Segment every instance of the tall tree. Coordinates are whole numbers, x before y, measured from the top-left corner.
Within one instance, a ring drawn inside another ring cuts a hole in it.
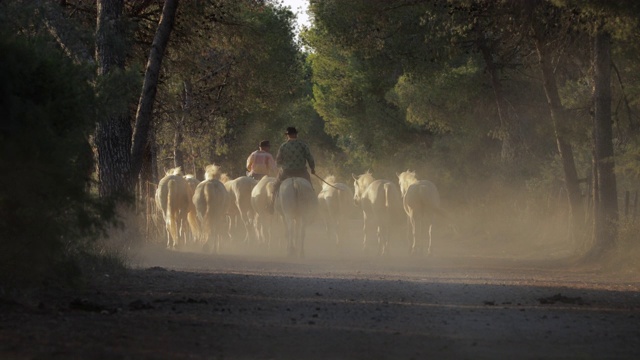
[[[118,196],[130,196],[132,192],[131,171],[131,147],[132,131],[127,107],[121,104],[108,104],[109,113],[101,114],[98,120],[95,138],[98,156],[98,166],[100,186],[100,194],[107,197]],[[123,15],[124,5],[124,0],[97,0],[96,53],[97,72],[99,78],[106,82],[115,80],[124,73],[127,50],[127,37],[125,20]]]
[[[148,145],[149,129],[162,60],[173,25],[178,5],[178,0],[167,0],[164,4],[154,39],[149,53],[141,94],[135,87],[137,83],[127,68],[127,56],[131,55],[129,24],[125,14],[126,3],[121,0],[96,0],[97,18],[95,32],[95,60],[97,68],[97,91],[102,102],[97,123],[95,137],[98,159],[98,175],[100,182],[99,188],[101,196],[131,196],[143,162],[144,150]],[[44,23],[49,31],[69,56],[78,62],[94,62],[86,56],[88,45],[82,42],[82,37],[78,36],[71,20],[64,17],[59,7],[47,1],[40,1],[38,7],[42,12]],[[153,7],[152,2],[148,1],[130,5],[132,15]],[[138,109],[132,122],[129,109],[133,98],[133,92],[138,92]]]
[[[594,37],[593,55],[594,77],[594,168],[594,235],[595,243],[591,253],[592,256],[598,256],[604,251],[611,248],[616,239],[617,232],[618,212],[617,189],[615,170],[615,160],[614,156],[611,105],[612,100],[611,93],[611,34],[600,25]]]
[[[136,114],[133,143],[131,150],[131,170],[132,181],[136,180],[142,166],[144,149],[148,146],[149,134],[149,130],[152,120],[153,109],[157,91],[161,65],[173,26],[179,2],[178,0],[166,0],[162,12],[150,52],[145,72],[145,76]]]
[[[579,229],[580,225],[579,211],[582,207],[582,196],[573,151],[568,132],[569,126],[569,116],[561,100],[552,59],[558,52],[552,45],[565,42],[557,40],[561,33],[571,33],[565,29],[571,19],[561,17],[563,10],[545,2],[527,2],[524,11],[526,22],[530,24],[533,41],[538,58],[549,111],[552,122],[558,152],[562,166],[564,177],[564,182],[567,192],[571,215],[573,230]],[[543,21],[538,21],[541,14],[547,14]],[[553,26],[559,27],[565,31],[554,31]]]

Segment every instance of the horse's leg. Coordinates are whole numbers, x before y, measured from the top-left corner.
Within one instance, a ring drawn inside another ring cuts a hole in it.
[[[296,242],[297,238],[297,224],[295,219],[292,219],[290,223],[289,240],[289,250],[290,248],[289,255],[292,256],[296,256],[297,252],[297,246]]]
[[[175,216],[174,214],[170,214],[168,218],[167,219],[167,225],[166,223],[168,234],[168,238],[167,247],[173,249],[176,247],[176,240],[177,234],[175,222],[176,221]]]
[[[410,254],[412,254],[413,250],[413,226],[411,222],[411,216],[409,211],[406,211],[406,225],[404,229],[405,229],[405,239],[408,246],[409,255]]]
[[[257,212],[254,216],[252,224],[252,231],[258,245],[261,245],[262,241],[261,235],[260,232],[260,226],[261,226],[258,213]]]
[[[381,255],[388,256],[390,252],[389,245],[389,241],[391,234],[391,224],[389,220],[383,220],[382,223],[380,230],[380,239],[381,251]]]
[[[285,242],[286,242],[288,238],[286,237],[287,235],[286,230],[287,232],[287,226],[286,221],[284,215],[278,215],[278,218],[283,226],[280,228],[283,230],[285,237],[284,236]],[[281,249],[288,244],[284,244],[283,246],[283,240],[282,242],[283,236],[279,236],[280,242],[279,240],[279,245],[278,245],[280,249]]]
[[[417,240],[419,244],[419,256],[425,256],[425,250],[427,242],[427,221],[426,217],[424,213],[422,213],[417,220],[417,228],[416,232],[418,237]]]
[[[295,253],[294,252],[294,245],[293,241],[294,233],[294,224],[292,219],[289,219],[286,215],[284,219],[285,225],[285,235],[287,243],[287,255],[292,257]]]
[[[419,235],[419,227],[416,221],[416,216],[415,212],[411,211],[409,215],[410,222],[411,226],[412,236],[412,241],[411,252],[414,256],[415,255],[419,254],[419,240],[420,242]]]
[[[183,239],[185,246],[191,243],[192,236],[189,223],[188,220],[188,214],[185,214],[184,221],[183,219],[184,235],[184,239]]]
[[[170,249],[172,248],[171,243],[170,225],[168,222],[166,224],[165,222],[166,236],[167,241],[166,246],[169,250]]]
[[[330,216],[328,212],[322,215],[322,217],[325,227],[325,231],[328,242],[331,242],[331,238],[330,221]]]
[[[363,212],[364,216],[363,227],[363,232],[364,236],[362,245],[364,250],[366,251],[368,244],[367,240],[368,234],[368,229],[371,227],[370,220],[367,216],[366,212]]]
[[[301,221],[297,218],[294,223],[293,234],[293,244],[294,252],[297,257],[301,257],[301,245],[300,241],[301,231]]]
[[[249,221],[247,217],[247,215],[244,211],[240,211],[239,213],[240,219],[241,222],[245,231],[244,237],[242,242],[244,243],[242,244],[248,244],[249,240]]]
[[[218,254],[220,246],[220,230],[215,230],[214,228],[211,233],[210,240],[211,244],[210,249],[210,253],[213,254]]]
[[[220,252],[221,245],[224,234],[228,235],[227,226],[227,221],[226,216],[218,216],[214,223],[213,231],[214,235],[214,253],[217,254]]]
[[[260,235],[262,239],[263,244],[266,245],[267,249],[269,249],[270,245],[270,223],[272,220],[272,216],[268,216],[262,215],[260,218]]]
[[[270,248],[270,244],[272,235],[271,231],[272,227],[273,219],[273,215],[269,215],[266,220],[267,221],[263,221],[262,227],[261,232],[262,230],[262,235],[265,240],[268,249]]]
[[[426,254],[427,256],[431,255],[431,251],[432,237],[432,227],[433,225],[431,219],[433,218],[428,218],[430,219],[425,219],[425,224],[428,228],[428,236],[427,241],[428,239],[427,246]]]
[[[306,233],[306,224],[304,220],[301,220],[299,226],[299,235],[298,239],[299,245],[299,255],[300,259],[305,257],[304,250],[304,244]]]
[[[327,217],[327,231],[329,243],[331,243],[335,241],[337,242],[336,229],[336,219],[334,215],[334,214],[329,213]]]
[[[187,217],[187,213],[183,211],[180,211],[180,224],[179,226],[181,246],[186,247],[188,243],[189,233],[189,226]]]
[[[377,238],[378,248],[377,255],[380,256],[384,254],[383,235],[384,226],[382,223],[378,223],[377,232]]]
[[[253,221],[251,211],[247,211],[245,214],[246,221],[245,225],[245,229],[246,233],[245,241],[248,245],[251,241],[255,241],[255,237],[251,234],[255,234],[252,232],[253,226]]]
[[[340,239],[341,239],[342,221],[343,220],[338,217],[337,216],[334,222],[335,234],[335,242],[336,248],[339,248],[341,244]]]
[[[213,233],[213,219],[211,219],[210,215],[207,210],[203,218],[203,233],[202,237],[203,243],[202,247],[204,252],[213,252],[213,240],[214,242]]]

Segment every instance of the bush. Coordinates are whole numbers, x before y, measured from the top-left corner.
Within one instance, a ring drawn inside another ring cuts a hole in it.
[[[101,233],[106,220],[113,219],[113,207],[94,196],[88,191],[93,165],[93,156],[89,141],[94,125],[94,90],[89,84],[89,72],[74,65],[59,53],[41,43],[5,39],[0,40],[0,174],[0,282],[9,285],[38,283],[52,277],[71,280],[79,274],[79,268],[73,258],[87,242]]]

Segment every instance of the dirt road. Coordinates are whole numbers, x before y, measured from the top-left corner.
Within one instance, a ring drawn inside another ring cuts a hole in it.
[[[125,274],[105,274],[91,287],[78,292],[53,291],[31,296],[38,302],[21,301],[0,304],[0,358],[7,359],[422,359],[429,357],[440,359],[583,359],[587,358],[640,359],[640,283],[634,274],[621,278],[589,270],[570,270],[560,267],[557,262],[472,256],[443,252],[428,259],[407,257],[402,251],[387,258],[352,253],[348,256],[314,253],[311,245],[306,260],[292,260],[275,253],[257,250],[249,254],[230,253],[214,255],[153,249],[134,258],[135,269]]]

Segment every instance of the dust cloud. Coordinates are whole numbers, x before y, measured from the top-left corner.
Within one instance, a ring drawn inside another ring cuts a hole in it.
[[[174,250],[165,250],[166,238],[161,215],[155,217],[156,221],[146,225],[150,232],[130,260],[134,266],[171,265],[171,254],[194,256],[209,255],[214,262],[222,257],[263,264],[263,270],[268,270],[268,264],[273,261],[315,265],[314,269],[319,272],[341,268],[354,271],[361,267],[374,266],[389,269],[406,266],[422,268],[437,267],[467,267],[490,268],[515,266],[549,268],[569,268],[590,246],[590,219],[587,212],[580,214],[582,225],[576,233],[571,233],[569,211],[565,197],[561,191],[554,194],[537,194],[487,180],[473,186],[470,190],[458,191],[439,187],[442,206],[447,215],[436,217],[432,230],[431,252],[429,256],[411,255],[412,240],[409,222],[397,223],[392,231],[389,252],[383,256],[378,255],[374,233],[367,249],[363,249],[363,212],[354,205],[348,216],[346,228],[339,245],[329,238],[324,221],[319,214],[313,223],[307,226],[303,259],[288,257],[283,222],[274,218],[270,244],[260,244],[252,231],[247,242],[243,241],[246,233],[241,222],[231,230],[231,239],[222,242],[220,250],[216,255],[203,251],[202,244],[191,243]],[[619,272],[635,273],[640,267],[630,254],[638,253],[637,246],[628,244],[616,251],[605,265],[600,264],[601,269]],[[317,194],[322,187],[319,180],[312,179]],[[353,181],[341,180],[352,189]],[[397,183],[397,177],[388,179]]]

